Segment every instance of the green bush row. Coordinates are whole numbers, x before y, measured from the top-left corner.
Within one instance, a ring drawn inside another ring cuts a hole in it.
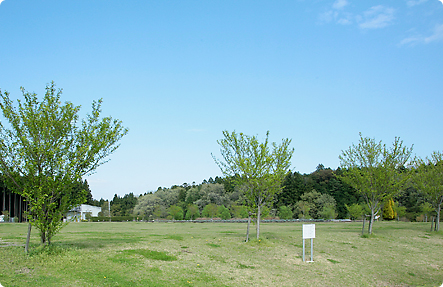
[[[135,217],[131,216],[112,216],[111,219],[112,222],[118,222],[129,221],[133,221]],[[91,217],[91,221],[94,222],[96,222],[109,221],[109,217],[104,216],[101,216],[97,217]]]

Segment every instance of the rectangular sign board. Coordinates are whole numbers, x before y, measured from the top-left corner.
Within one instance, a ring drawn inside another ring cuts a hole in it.
[[[311,239],[315,238],[315,224],[303,224],[303,239]]]

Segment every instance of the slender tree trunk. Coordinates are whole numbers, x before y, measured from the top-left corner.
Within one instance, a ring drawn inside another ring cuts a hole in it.
[[[28,229],[26,241],[25,248],[25,253],[27,254],[29,249],[29,245],[31,230],[32,226],[30,222],[28,225]]]
[[[434,218],[432,215],[431,220],[431,227],[430,231],[432,232],[433,231],[434,223]]]
[[[374,221],[375,215],[373,210],[371,210],[371,216],[368,228],[368,234],[371,235],[372,235],[372,230]]]
[[[259,239],[260,229],[260,220],[261,210],[260,205],[258,205],[257,220],[257,240]]]
[[[246,242],[250,241],[249,240],[249,236],[250,224],[251,220],[251,216],[249,213],[248,218],[247,230],[246,237]]]

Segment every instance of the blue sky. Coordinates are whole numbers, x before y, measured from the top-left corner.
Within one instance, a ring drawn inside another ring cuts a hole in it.
[[[81,105],[83,113],[89,112],[92,101],[103,97],[103,114],[122,120],[130,130],[109,162],[88,179],[94,198],[112,198],[114,194],[122,195],[132,192],[138,194],[177,184],[199,182],[221,174],[210,153],[220,156],[217,141],[225,130],[241,132],[263,138],[269,129],[271,141],[280,142],[282,138],[290,138],[295,151],[292,162],[294,172],[311,173],[319,163],[332,168],[339,166],[338,154],[359,139],[358,132],[390,144],[397,135],[409,146],[414,144],[414,152],[423,158],[435,150],[442,150],[443,58],[443,2],[438,0],[359,1],[355,0],[257,1],[27,1],[0,0],[0,89],[11,93],[12,98],[21,97],[19,86],[42,95],[46,84],[53,80],[63,91],[63,99]]]

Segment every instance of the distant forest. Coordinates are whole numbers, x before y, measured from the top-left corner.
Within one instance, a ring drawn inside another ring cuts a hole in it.
[[[211,177],[199,184],[194,183],[190,184],[186,183],[169,187],[160,187],[154,192],[147,192],[138,196],[130,193],[120,197],[116,193],[110,203],[111,216],[130,216],[145,220],[162,219],[195,219],[201,217],[217,217],[225,219],[236,218],[246,218],[248,214],[241,188],[235,187],[232,178]],[[349,207],[356,204],[364,207],[365,203],[357,191],[336,177],[341,173],[340,168],[333,170],[320,164],[315,171],[309,174],[301,174],[297,172],[289,172],[284,179],[282,191],[276,198],[272,205],[265,210],[264,217],[281,218],[343,219],[352,217]],[[433,212],[419,191],[413,186],[407,186],[394,200],[396,206],[403,207],[404,212],[401,216],[404,220],[415,221],[421,221],[433,216]],[[5,185],[2,181],[0,187],[0,203],[3,213],[16,218],[18,222],[24,220],[23,212],[27,210],[26,204],[21,197],[8,191]],[[86,204],[102,207],[102,216],[109,216],[108,201],[103,199],[94,199],[88,184],[86,180],[78,183],[75,189],[68,196],[73,196],[81,190],[87,190]]]
[[[201,217],[219,217],[224,219],[235,218],[247,218],[247,210],[244,204],[244,199],[241,188],[234,187],[232,178],[211,177],[199,184],[194,183],[190,184],[186,183],[169,187],[160,187],[154,192],[148,192],[137,196],[132,193],[120,197],[116,193],[110,203],[111,216],[131,216],[147,220],[166,218],[171,219],[193,219]],[[294,218],[330,219],[334,218],[339,219],[350,218],[349,207],[358,203],[364,208],[365,202],[355,190],[335,176],[341,174],[340,168],[333,170],[319,164],[314,172],[307,174],[301,174],[297,172],[289,172],[284,179],[282,191],[276,198],[273,204],[265,210],[265,217]],[[405,211],[402,215],[402,219],[412,221],[423,220],[431,215],[431,211],[424,209],[425,199],[414,187],[410,186],[400,192],[398,196],[394,199],[396,206],[402,206]],[[109,216],[108,202],[103,199],[97,200],[92,198],[90,190],[86,203],[88,204],[102,207],[102,216]],[[84,182],[83,186],[89,187]]]

